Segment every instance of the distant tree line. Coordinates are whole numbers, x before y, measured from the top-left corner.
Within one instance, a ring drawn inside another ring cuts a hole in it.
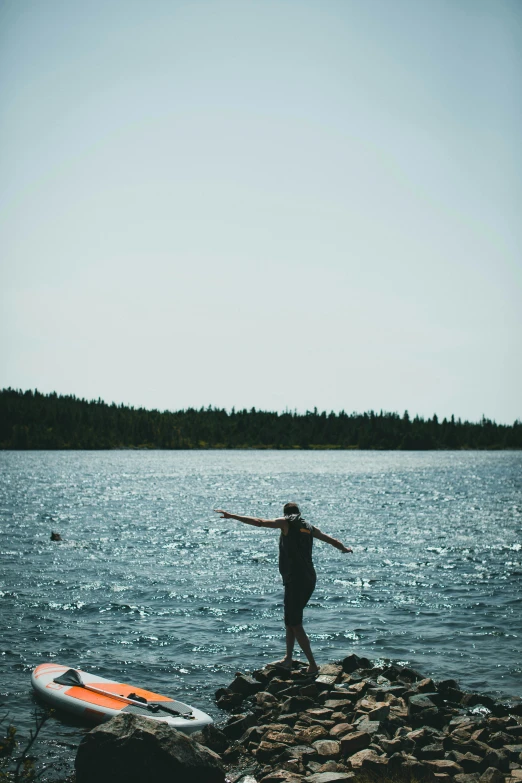
[[[404,414],[369,411],[365,413],[321,412],[315,409],[302,414],[295,412],[269,412],[250,409],[228,411],[212,407],[163,412],[105,403],[100,399],[89,401],[71,395],[43,394],[35,390],[23,391],[9,388],[0,391],[0,448],[5,450],[154,448],[159,449],[255,448],[270,449],[366,449],[393,450],[468,449],[522,449],[522,422],[517,420],[513,425],[498,424],[484,417],[477,423],[451,419],[410,417],[406,410]]]

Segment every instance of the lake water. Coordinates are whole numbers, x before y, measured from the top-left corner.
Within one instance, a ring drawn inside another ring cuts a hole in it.
[[[318,541],[313,549],[319,581],[304,618],[318,662],[329,662],[355,651],[374,660],[384,658],[407,663],[436,678],[456,678],[463,688],[503,696],[522,696],[522,454],[518,452],[274,452],[248,451],[158,452],[113,451],[109,452],[0,452],[1,559],[0,694],[3,707],[22,734],[29,732],[34,705],[29,674],[38,663],[53,660],[170,694],[221,717],[213,701],[214,690],[230,681],[236,670],[251,670],[283,654],[282,589],[277,567],[277,532],[218,519],[212,508],[267,517],[280,515],[284,501],[297,500],[306,519],[354,548],[354,555],[345,555]],[[84,728],[55,718],[44,729],[40,746],[48,759],[72,757]],[[63,542],[51,543],[50,530],[61,532]]]

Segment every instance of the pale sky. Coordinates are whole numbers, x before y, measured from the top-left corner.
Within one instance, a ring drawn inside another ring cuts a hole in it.
[[[2,262],[0,387],[31,388],[164,409],[207,406],[365,411],[371,409],[478,419],[482,414],[505,423],[522,417],[522,2],[518,0],[41,0],[0,0],[0,247]]]

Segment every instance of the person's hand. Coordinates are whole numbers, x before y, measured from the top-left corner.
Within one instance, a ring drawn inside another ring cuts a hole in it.
[[[233,516],[229,513],[223,510],[217,509],[215,509],[215,512],[220,514],[222,515],[221,518],[226,519],[232,518],[230,517]]]
[[[353,553],[353,549],[349,547],[347,547],[343,545],[342,549],[340,551],[343,553]]]

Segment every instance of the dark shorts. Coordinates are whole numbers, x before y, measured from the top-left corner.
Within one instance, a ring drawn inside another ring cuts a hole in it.
[[[284,621],[286,626],[296,626],[302,624],[303,616],[303,610],[309,601],[316,585],[316,580],[300,580],[289,582],[284,585],[285,590],[284,595]]]

